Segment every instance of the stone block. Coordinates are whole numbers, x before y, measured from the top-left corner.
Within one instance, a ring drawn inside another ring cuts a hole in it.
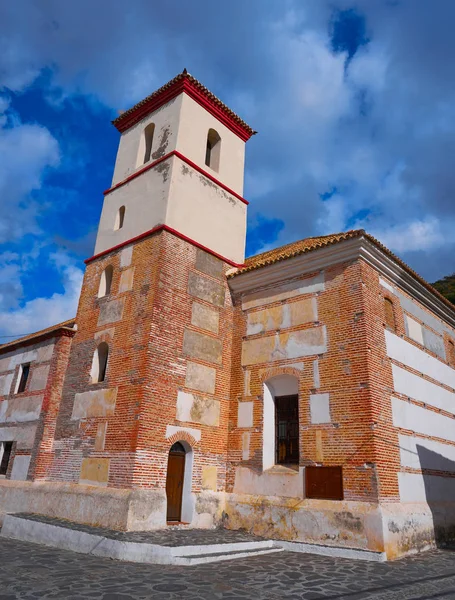
[[[29,387],[29,391],[36,391],[45,389],[49,374],[50,364],[42,366],[33,368],[30,382]]]
[[[251,436],[250,432],[243,432],[242,437],[242,460],[249,460],[250,456],[250,440]]]
[[[97,431],[95,439],[94,450],[97,451],[103,451],[105,448],[105,442],[108,423],[106,422],[100,422],[97,427]]]
[[[108,388],[106,389],[94,390],[76,394],[73,407],[72,418],[74,420],[95,417],[101,417],[112,416],[114,413],[117,394],[117,388]]]
[[[31,455],[16,455],[14,458],[12,467],[11,476],[11,480],[25,481],[27,478],[30,463],[31,459]]]
[[[251,340],[247,340],[242,343],[242,366],[273,362],[278,360],[299,358],[301,357],[321,354],[327,351],[327,338],[325,326],[323,326],[287,333],[279,333]]]
[[[306,298],[301,300],[264,309],[249,313],[247,317],[247,335],[252,335],[274,330],[279,330],[312,322],[317,320],[317,298]]]
[[[246,427],[253,427],[253,410],[254,402],[238,402],[238,421],[237,425],[239,428]]]
[[[133,289],[134,273],[134,267],[131,267],[121,272],[120,276],[120,280],[118,294],[129,291]]]
[[[410,338],[419,343],[423,345],[423,335],[422,328],[421,324],[416,321],[407,315],[404,315],[405,326],[407,334]]]
[[[0,396],[9,395],[11,392],[11,387],[14,374],[13,373],[9,373],[0,377]]]
[[[322,272],[317,275],[301,280],[294,281],[287,284],[277,286],[254,293],[245,296],[242,301],[242,309],[245,310],[295,297],[301,295],[319,292],[325,289],[324,273]]]
[[[196,250],[196,262],[195,266],[197,270],[217,278],[221,278],[223,274],[223,262],[219,259],[208,253],[200,249]]]
[[[176,419],[185,422],[193,422],[213,426],[218,426],[220,418],[220,402],[216,400],[185,392],[179,390],[177,400],[177,404]]]
[[[105,341],[111,341],[114,337],[115,332],[115,328],[113,327],[114,328],[110,328],[99,331],[94,334],[94,340],[98,342]]]
[[[191,272],[189,276],[188,285],[188,293],[193,296],[208,302],[216,306],[224,306],[225,294],[225,288],[221,285],[210,279],[208,279],[193,272]]]
[[[50,361],[53,355],[55,344],[53,343],[48,343],[46,344],[38,347],[36,353],[36,358],[37,362],[45,362]]]
[[[219,313],[217,310],[201,304],[195,301],[192,306],[192,311],[191,324],[199,328],[207,330],[213,333],[218,334],[219,326]]]
[[[91,485],[100,485],[107,486],[109,475],[109,465],[110,459],[106,458],[83,458],[80,473],[79,483]]]
[[[328,393],[322,393],[320,394],[310,394],[310,407],[311,423],[314,424],[331,423],[330,410],[330,402]]]
[[[320,381],[319,362],[316,358],[313,362],[313,384],[316,389],[320,387]]]
[[[251,371],[247,370],[245,371],[244,372],[244,393],[247,397],[251,395],[250,387],[251,379]]]
[[[32,421],[39,419],[42,405],[43,397],[42,395],[36,396],[22,398],[16,398],[0,402],[0,423],[16,422],[17,423]]]
[[[221,341],[210,336],[186,329],[184,333],[183,346],[183,353],[187,356],[213,363],[220,364],[222,363],[222,346]]]
[[[128,267],[131,263],[133,250],[133,246],[131,245],[126,247],[121,250],[120,255],[120,266],[121,268]]]
[[[215,394],[216,374],[216,369],[211,367],[188,361],[187,366],[185,384],[186,387],[211,394]]]
[[[201,488],[207,490],[217,491],[217,466],[202,466],[202,475]]]
[[[33,447],[36,435],[37,425],[25,425],[21,426],[16,426],[0,427],[0,442],[5,441],[16,441],[18,451],[19,450],[30,449]]]
[[[442,337],[434,333],[425,327],[422,327],[423,335],[423,343],[426,348],[436,354],[444,360],[446,359],[444,342]]]
[[[103,302],[100,307],[100,311],[97,325],[101,326],[109,323],[116,322],[122,319],[123,312],[124,306],[124,298],[121,299],[113,300],[107,302]]]

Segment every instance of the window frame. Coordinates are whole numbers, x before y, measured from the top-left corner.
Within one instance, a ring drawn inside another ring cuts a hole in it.
[[[24,393],[27,388],[27,384],[29,380],[31,367],[31,363],[29,361],[28,363],[24,363],[19,366],[19,369],[16,389],[15,393],[17,394]],[[24,377],[24,373],[26,373],[25,375]]]
[[[91,383],[96,384],[105,382],[106,378],[109,361],[110,351],[109,344],[103,341],[98,344],[93,355],[92,364],[90,375],[91,379]],[[100,354],[100,349],[102,349],[103,355]]]
[[[205,165],[217,173],[219,170],[220,165],[221,145],[221,138],[218,132],[214,129],[210,128],[207,133],[205,155]]]
[[[282,466],[298,466],[300,461],[299,408],[299,394],[288,394],[274,397],[275,409],[275,464]],[[284,440],[284,455],[282,457],[283,445]],[[289,405],[294,402],[294,407]],[[283,429],[286,430],[283,436]]]
[[[14,447],[14,441],[0,441],[0,478],[6,478],[8,471],[12,458]],[[6,466],[5,463],[5,453],[7,444],[9,446],[9,450],[7,455]]]

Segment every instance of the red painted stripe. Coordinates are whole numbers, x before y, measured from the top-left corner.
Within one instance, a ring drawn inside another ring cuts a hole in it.
[[[132,112],[119,117],[113,122],[118,131],[122,133],[126,131],[147,116],[180,94],[185,93],[206,110],[241,139],[245,142],[248,141],[254,132],[247,126],[238,121],[235,115],[229,113],[227,109],[222,104],[207,96],[207,93],[197,87],[194,83],[183,77],[168,88],[135,109]]]
[[[169,158],[174,154],[171,152],[148,164],[144,167],[138,171],[129,176],[125,179],[108,189],[103,192],[104,196],[115,190],[121,187],[127,183],[134,179],[143,173],[154,167],[165,160]]]
[[[224,184],[202,168],[179,152],[174,150],[164,156],[151,163],[146,166],[104,192],[104,196],[119,188],[153,167],[174,155],[202,174],[205,177],[209,179],[233,196],[235,197],[248,206],[249,202],[230,188]]]
[[[166,231],[195,246],[205,251],[233,267],[241,268],[245,265],[243,263],[239,264],[232,261],[226,258],[174,229],[163,224],[155,227],[148,231],[95,255],[85,260],[85,265],[93,261],[130,244],[141,240],[161,231]]]

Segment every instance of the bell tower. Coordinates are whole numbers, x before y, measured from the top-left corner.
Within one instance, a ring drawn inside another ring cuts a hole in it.
[[[245,143],[255,132],[226,106],[185,70],[171,81],[121,115],[113,122],[121,135],[111,188],[106,191],[95,248],[95,255],[105,252],[139,236],[144,236],[160,227],[176,233],[232,264],[240,264],[244,261],[247,201],[242,197],[243,189]]]

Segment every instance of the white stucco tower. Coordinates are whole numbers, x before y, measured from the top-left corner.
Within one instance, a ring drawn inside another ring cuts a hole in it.
[[[192,76],[185,71],[113,121],[121,136],[111,188],[106,191],[95,248],[96,255],[162,227],[175,232],[233,264],[240,264],[244,262],[247,202],[242,198],[243,188],[245,143],[255,132]]]

